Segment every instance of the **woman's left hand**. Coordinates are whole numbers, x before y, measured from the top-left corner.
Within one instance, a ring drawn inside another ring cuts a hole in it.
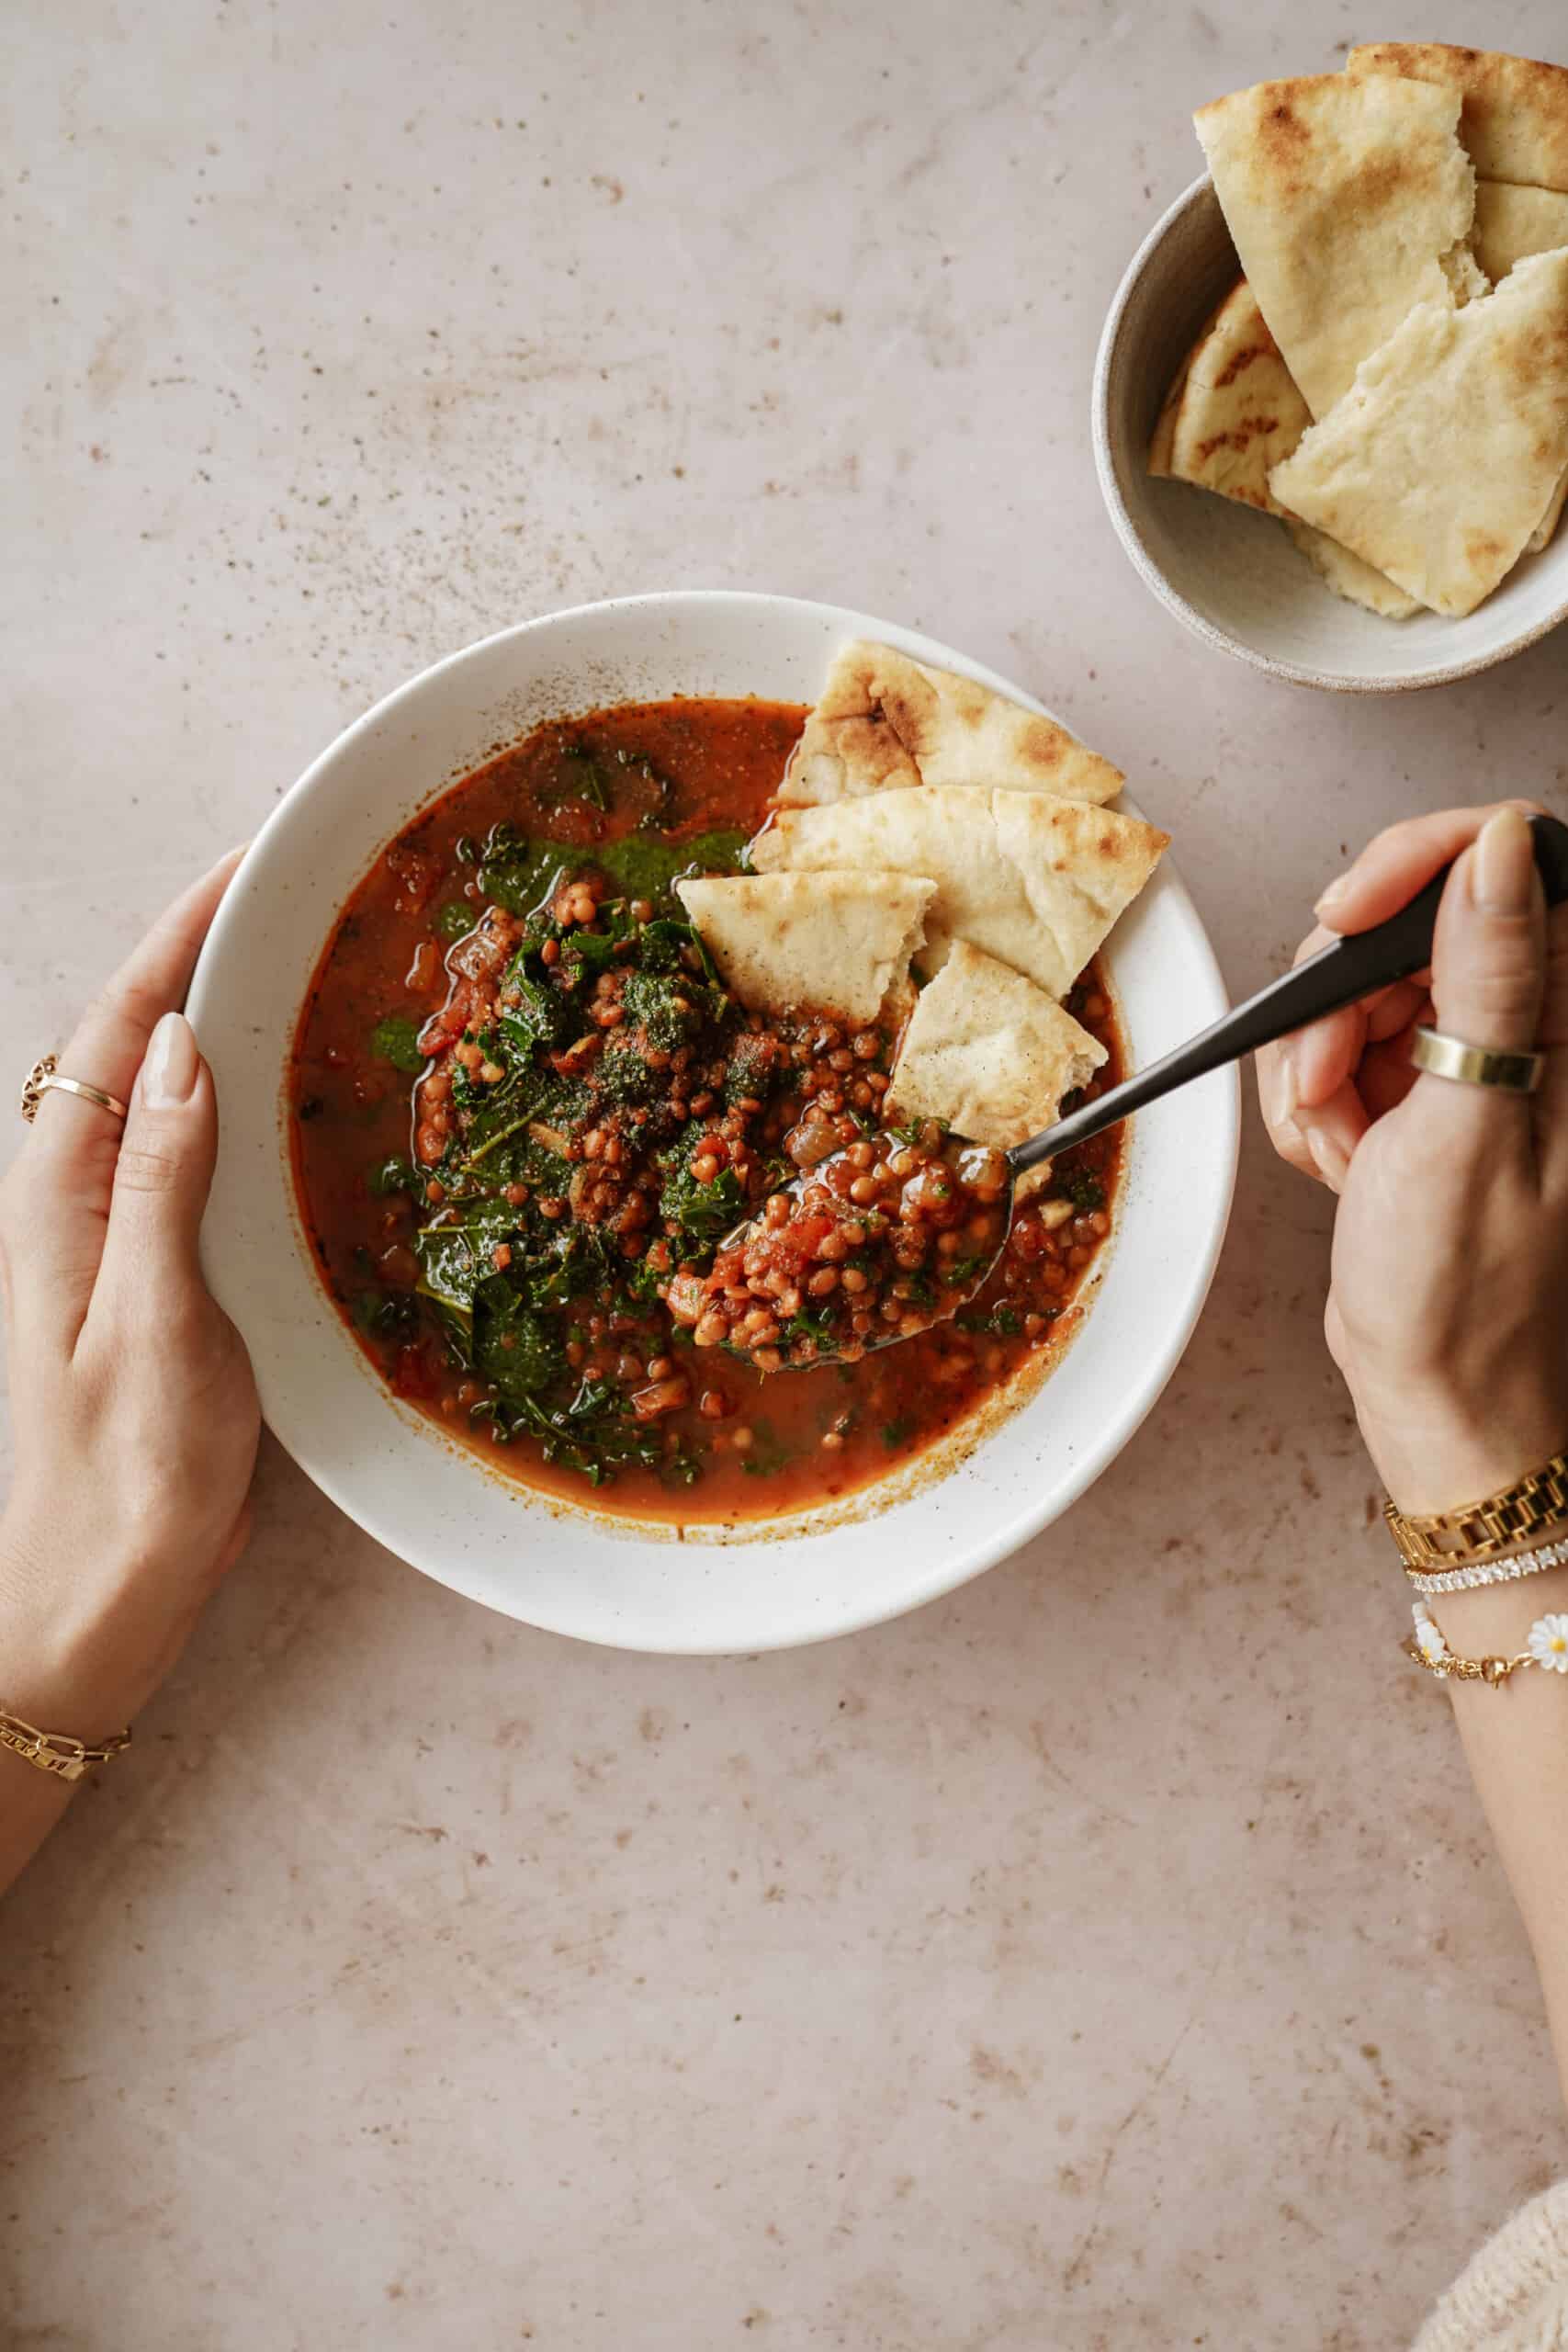
[[[128,1102],[128,1120],[56,1089],[44,1093],[28,1140],[0,1187],[0,1266],[7,1313],[17,1482],[0,1526],[0,1703],[33,1724],[93,1742],[129,1722],[177,1657],[204,1601],[243,1545],[259,1426],[257,1396],[243,1341],[205,1287],[197,1239],[217,1153],[217,1111],[212,1079],[180,1011],[197,953],[240,855],[235,852],[175,902],[99,998],[60,1057],[60,1069]]]

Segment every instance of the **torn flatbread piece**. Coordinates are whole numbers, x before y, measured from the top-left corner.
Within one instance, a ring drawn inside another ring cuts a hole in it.
[[[1420,602],[1348,548],[1299,518],[1286,514],[1286,526],[1294,543],[1333,593],[1384,617],[1404,620],[1423,609]]]
[[[1352,390],[1269,478],[1280,502],[1438,611],[1455,618],[1472,611],[1509,571],[1541,522],[1568,459],[1568,250],[1528,258],[1488,297],[1460,311],[1423,302],[1362,367]]]
[[[910,957],[924,939],[926,913],[935,894],[935,882],[903,873],[851,870],[681,880],[674,888],[727,987],[746,1009],[781,1014],[803,1008],[836,1012],[858,1023],[874,1020],[891,992],[908,980]]]
[[[1462,98],[1459,134],[1481,178],[1534,187],[1568,191],[1568,69],[1504,53],[1437,43],[1379,42],[1351,49],[1344,71],[1352,78],[1397,76],[1454,89]]]
[[[816,806],[891,788],[958,786],[1038,791],[1098,803],[1115,797],[1124,780],[1121,773],[1054,721],[966,677],[928,667],[886,646],[854,640],[838,652],[787,768],[779,799],[784,806]]]
[[[1153,871],[1169,837],[1146,823],[1091,806],[1043,794],[927,786],[817,808],[782,810],[750,845],[751,863],[762,873],[866,867],[931,877],[937,888],[926,916],[926,944],[915,956],[919,969],[936,971],[957,938],[965,939],[1031,978],[1054,997],[1062,997]]]
[[[1150,448],[1150,474],[1186,481],[1276,515],[1282,511],[1267,485],[1269,469],[1292,453],[1313,419],[1305,402],[1289,372],[1247,281],[1243,277],[1208,320],[1167,398]]]
[[[1473,214],[1474,172],[1456,136],[1461,94],[1427,82],[1340,74],[1260,84],[1204,107],[1194,119],[1243,268],[1288,369],[1314,417],[1322,419],[1350,387],[1359,363],[1378,348],[1416,303],[1456,300],[1475,266],[1465,246]],[[1451,256],[1459,282],[1443,266]]]
[[[1494,284],[1504,280],[1521,258],[1568,245],[1568,194],[1548,189],[1516,187],[1495,181],[1479,181],[1476,192],[1475,248],[1480,266]]]
[[[940,1119],[960,1136],[1003,1149],[1038,1134],[1055,1120],[1063,1097],[1086,1084],[1107,1059],[1107,1049],[1053,999],[1014,969],[960,939],[941,969],[920,993],[902,1040],[886,1102],[895,1117]]]

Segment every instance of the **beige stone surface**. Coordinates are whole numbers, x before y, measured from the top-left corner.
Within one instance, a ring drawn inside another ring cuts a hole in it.
[[[1236,1218],[1206,1320],[1159,1409],[1094,1492],[1018,1558],[937,1608],[837,1646],[750,1661],[687,1663],[587,1652],[470,1609],[378,1550],[267,1447],[255,1541],[122,1765],[88,1793],[0,1913],[0,2336],[10,2352],[692,2351],[731,2345],[910,2352],[1189,2346],[1388,2352],[1490,2225],[1566,2160],[1531,1968],[1437,1694],[1399,1659],[1403,1593],[1319,1329],[1329,1204],[1267,1159],[1251,1115]],[[178,881],[246,831],[344,720],[428,660],[512,619],[611,591],[707,582],[818,594],[924,627],[1023,679],[1127,772],[1193,885],[1237,988],[1281,967],[1320,881],[1369,830],[1402,813],[1523,787],[1564,806],[1564,637],[1459,690],[1386,702],[1312,698],[1217,661],[1146,598],[1101,515],[1087,441],[1093,345],[1125,258],[1199,163],[1187,110],[1261,75],[1333,67],[1349,37],[1401,28],[1268,0],[1187,7],[571,0],[261,6],[261,0],[21,0],[9,20],[5,105],[7,754],[0,1060],[18,1073]],[[1562,54],[1554,0],[1490,11],[1488,43]],[[1457,0],[1428,0],[1426,36],[1481,38]]]

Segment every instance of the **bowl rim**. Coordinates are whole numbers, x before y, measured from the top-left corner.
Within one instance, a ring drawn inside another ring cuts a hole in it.
[[[1213,649],[1236,658],[1268,676],[1294,684],[1340,694],[1371,695],[1427,690],[1479,674],[1519,654],[1568,620],[1568,588],[1552,610],[1499,647],[1413,675],[1357,676],[1316,668],[1266,654],[1207,618],[1174,586],[1149,552],[1124,494],[1110,426],[1110,381],[1121,352],[1131,301],[1153,258],[1176,225],[1213,192],[1212,175],[1205,171],[1174,199],[1144,236],[1123,275],[1106,318],[1098,347],[1091,391],[1091,438],[1101,494],[1121,544],[1147,588],[1174,616]]]
[[[897,1596],[837,1610],[830,1623],[750,1631],[744,1641],[703,1639],[643,1622],[629,1641],[562,1621],[552,1610],[513,1610],[467,1562],[433,1566],[410,1557],[395,1509],[367,1502],[294,1425],[287,1433],[266,1414],[276,1440],[329,1500],[399,1559],[464,1596],[548,1633],[648,1654],[729,1657],[807,1645],[890,1622],[972,1582],[1068,1510],[1121,1454],[1155,1406],[1185,1354],[1209,1292],[1227,1233],[1240,1159],[1240,1077],[1233,1064],[1209,1109],[1221,1171],[1202,1246],[1185,1264],[1179,1300],[1162,1343],[1128,1379],[1111,1449],[1094,1448],[996,1523],[988,1535],[925,1566]],[[270,810],[249,847],[236,879],[345,751],[445,675],[504,643],[544,630],[640,607],[653,616],[718,605],[762,617],[782,608],[827,623],[842,635],[871,636],[935,665],[950,666],[1040,710],[1038,699],[1000,673],[926,633],[822,600],[723,588],[681,588],[596,600],[534,616],[453,650],[391,689],[324,746]],[[1230,1001],[1223,973],[1206,928],[1177,866],[1162,861],[1161,882],[1185,927],[1196,974],[1222,1009]],[[231,931],[240,922],[240,893],[226,893],[201,952],[187,1001],[198,1035]],[[647,1545],[636,1523],[605,1520],[616,1541]],[[874,1505],[862,1522],[872,1530],[884,1516]]]

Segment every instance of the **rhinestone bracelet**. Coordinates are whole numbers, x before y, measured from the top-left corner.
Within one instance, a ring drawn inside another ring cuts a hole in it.
[[[1407,1566],[1406,1572],[1413,1589],[1425,1595],[1439,1595],[1516,1580],[1560,1566],[1568,1566],[1568,1538],[1504,1559],[1481,1562],[1429,1574]]]
[[[1438,1678],[1481,1681],[1496,1690],[1517,1671],[1532,1667],[1568,1675],[1568,1613],[1551,1612],[1537,1620],[1529,1630],[1526,1648],[1517,1655],[1470,1658],[1454,1654],[1422,1600],[1414,1604],[1415,1634],[1402,1645],[1409,1657]]]

